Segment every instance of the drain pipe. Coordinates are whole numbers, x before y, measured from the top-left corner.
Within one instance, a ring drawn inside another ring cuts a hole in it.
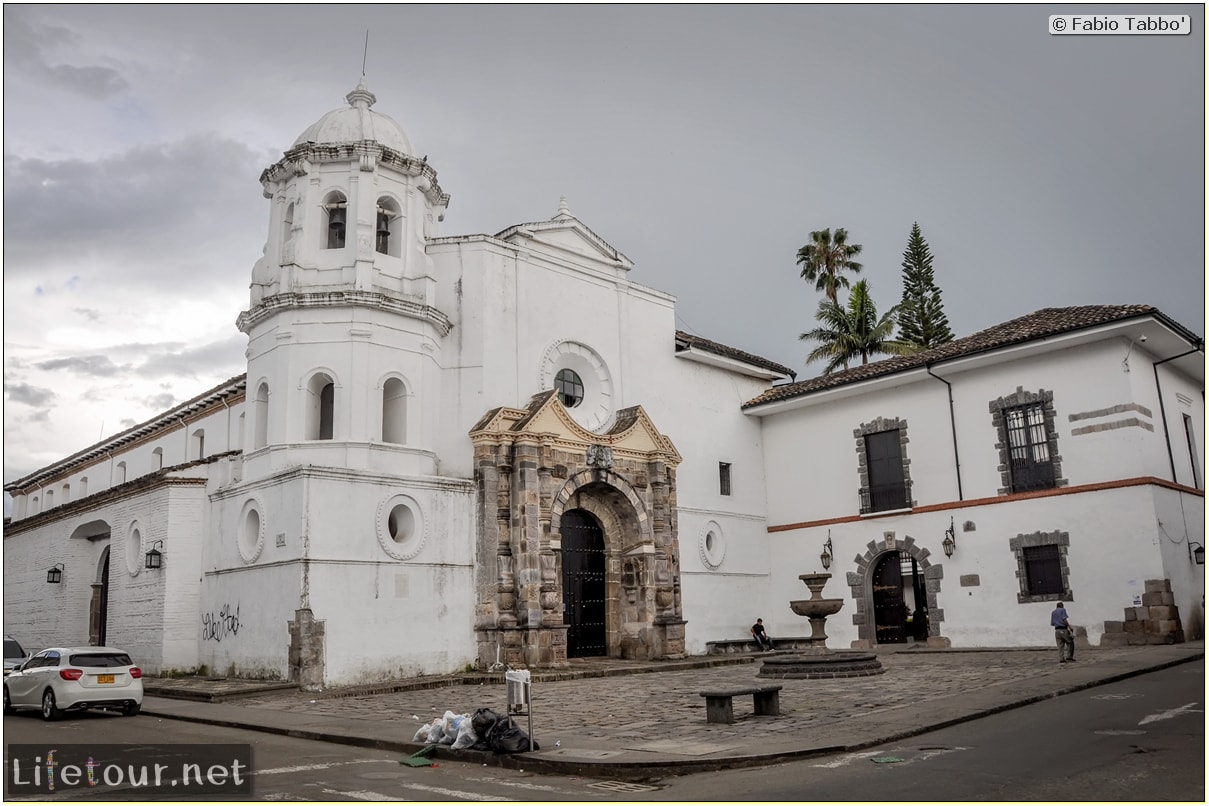
[[[959,456],[955,424],[954,401],[951,383],[932,372],[931,368],[931,364],[925,364],[926,372],[932,377],[946,384],[948,388],[948,396],[955,467],[959,501],[964,500],[962,485]]]
[[[1202,339],[1197,339],[1192,345],[1192,349],[1180,354],[1172,356],[1152,364],[1159,403],[1161,418],[1163,423],[1165,439],[1170,465],[1173,484],[1177,483],[1173,452],[1159,377],[1158,365],[1202,351],[1204,343]]]

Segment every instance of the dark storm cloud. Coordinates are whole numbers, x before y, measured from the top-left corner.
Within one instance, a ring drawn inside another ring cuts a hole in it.
[[[49,371],[66,370],[77,374],[96,377],[111,377],[126,373],[130,370],[130,365],[115,365],[109,357],[98,355],[87,355],[85,356],[75,356],[49,360],[38,362],[35,366],[39,369]]]
[[[71,51],[81,42],[80,36],[66,27],[43,25],[31,21],[19,14],[10,14],[7,9],[4,16],[4,60],[6,69],[24,73],[34,79],[43,78],[51,85],[90,98],[108,98],[127,88],[128,82],[116,68],[97,65],[75,65],[60,62],[50,54],[57,49]]]
[[[32,406],[46,406],[55,400],[56,396],[53,390],[34,386],[24,383],[5,384],[6,398],[11,402],[22,403]]]

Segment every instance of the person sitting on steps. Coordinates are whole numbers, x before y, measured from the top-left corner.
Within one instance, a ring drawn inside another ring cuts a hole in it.
[[[767,634],[763,625],[762,619],[758,618],[755,623],[751,628],[751,633],[761,651],[772,651],[773,647],[771,639]]]

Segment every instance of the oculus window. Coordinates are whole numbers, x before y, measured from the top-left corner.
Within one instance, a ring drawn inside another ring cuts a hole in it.
[[[584,395],[584,386],[580,376],[572,369],[560,369],[556,375],[554,381],[554,387],[563,405],[567,408],[574,408],[582,402]]]

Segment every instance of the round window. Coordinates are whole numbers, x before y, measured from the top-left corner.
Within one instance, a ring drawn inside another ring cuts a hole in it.
[[[574,408],[582,402],[584,395],[584,387],[581,378],[573,369],[562,369],[555,375],[554,387],[558,394],[561,402],[567,408]]]
[[[256,500],[250,500],[244,505],[241,521],[239,534],[238,547],[241,558],[247,563],[252,563],[257,559],[263,547],[264,524]]]
[[[699,555],[704,566],[710,570],[716,570],[722,565],[726,551],[726,542],[720,525],[714,521],[708,521],[703,528],[699,540]]]
[[[418,502],[410,496],[399,494],[388,498],[379,504],[377,536],[379,544],[388,555],[397,560],[408,560],[416,556],[424,545],[426,534],[426,526],[422,510]]]

